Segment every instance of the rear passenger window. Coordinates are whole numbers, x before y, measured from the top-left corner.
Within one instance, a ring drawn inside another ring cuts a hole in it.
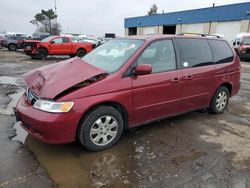
[[[176,41],[179,51],[180,56],[181,66],[185,68],[194,67],[204,66],[213,64],[213,58],[211,50],[207,41],[208,40],[202,39],[193,39],[178,38]]]
[[[217,64],[226,63],[232,62],[234,57],[233,53],[231,49],[228,44],[224,41],[216,40],[209,40],[210,45],[213,53],[214,58],[214,62]]]
[[[63,43],[68,43],[69,41],[69,39],[65,37],[63,37]]]
[[[140,64],[148,64],[152,65],[152,73],[156,73],[161,72],[168,71],[176,69],[175,51],[174,48],[172,40],[159,40],[161,41],[157,41],[150,44],[139,57],[137,60],[137,63]]]

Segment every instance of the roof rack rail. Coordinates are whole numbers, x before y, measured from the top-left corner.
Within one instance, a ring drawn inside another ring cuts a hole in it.
[[[185,36],[183,35],[188,35],[195,36],[193,35],[197,36],[206,37],[210,37],[223,38],[221,36],[212,34],[208,34],[194,33],[181,33],[176,35],[178,35]]]

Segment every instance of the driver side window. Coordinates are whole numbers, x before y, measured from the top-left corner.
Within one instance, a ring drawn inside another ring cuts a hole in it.
[[[55,42],[53,43],[58,44],[63,43],[63,38],[57,38],[52,40]]]
[[[152,73],[156,73],[168,71],[177,69],[176,68],[176,63],[175,52],[172,40],[162,40],[151,43],[148,47],[147,47],[139,57],[137,60],[137,64],[148,64],[152,65]]]

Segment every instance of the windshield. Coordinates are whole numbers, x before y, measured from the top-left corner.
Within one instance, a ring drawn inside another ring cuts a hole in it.
[[[104,70],[109,73],[114,73],[136,52],[143,43],[144,42],[143,40],[127,39],[114,39],[116,40],[111,40],[100,46],[82,58],[84,61],[99,68]]]
[[[56,36],[51,36],[49,37],[48,37],[42,40],[42,42],[47,42],[54,38]]]

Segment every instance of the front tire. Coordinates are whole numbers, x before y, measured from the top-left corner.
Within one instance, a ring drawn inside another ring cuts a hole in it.
[[[48,55],[48,53],[46,49],[41,48],[41,49],[38,50],[38,52],[37,56],[42,59],[46,59]]]
[[[8,46],[8,50],[11,51],[16,51],[17,49],[17,45],[13,44],[9,44]]]
[[[210,108],[211,113],[220,114],[224,112],[228,105],[229,99],[229,91],[227,87],[223,86],[222,86],[218,88],[214,95],[211,103]]]
[[[81,122],[78,129],[78,138],[81,144],[87,149],[91,151],[95,151],[102,150],[108,148],[112,146],[118,141],[122,134],[124,125],[122,116],[120,112],[114,108],[109,106],[101,106],[89,112],[86,116]]]

